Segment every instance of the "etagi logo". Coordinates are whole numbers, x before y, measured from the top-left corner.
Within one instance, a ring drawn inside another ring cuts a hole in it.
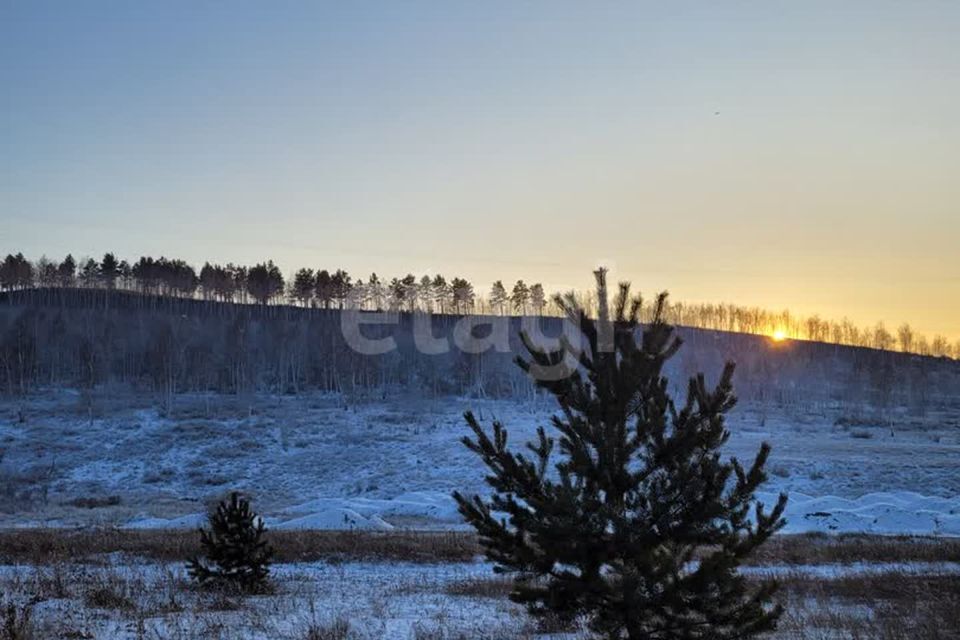
[[[412,313],[413,342],[418,352],[427,355],[438,355],[449,353],[454,346],[460,353],[479,354],[488,352],[511,353],[511,325],[514,320],[509,317],[495,316],[465,315],[455,322],[451,333],[453,346],[448,336],[435,335],[431,313]],[[519,318],[519,332],[528,348],[543,357],[534,356],[528,372],[537,380],[558,380],[570,376],[577,368],[580,354],[579,347],[582,335],[579,322],[571,316],[560,320],[561,329],[559,337],[544,334],[541,317],[524,316]],[[398,346],[393,336],[371,338],[363,333],[362,326],[395,326],[400,324],[401,313],[394,311],[372,312],[347,309],[340,312],[341,332],[346,342],[353,351],[362,355],[375,356],[386,354],[396,350]]]

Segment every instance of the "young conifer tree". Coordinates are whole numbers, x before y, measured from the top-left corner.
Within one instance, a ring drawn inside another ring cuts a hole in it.
[[[754,500],[754,492],[767,479],[763,469],[771,449],[765,442],[747,469],[735,459],[723,460],[719,450],[729,436],[723,417],[735,404],[731,384],[733,365],[728,363],[715,390],[708,390],[702,373],[691,380],[684,404],[676,406],[663,373],[664,364],[680,349],[681,341],[661,318],[667,294],[658,296],[651,324],[639,327],[640,299],[630,297],[629,285],[621,283],[612,314],[607,301],[605,270],[597,270],[598,318],[593,321],[571,296],[556,299],[582,333],[582,345],[561,338],[559,350],[545,350],[522,336],[531,360],[516,359],[537,385],[555,396],[561,412],[552,419],[556,439],[539,427],[538,442],[527,444],[528,453],[514,453],[507,448],[507,430],[497,421],[489,435],[469,411],[465,417],[475,437],[462,440],[487,465],[492,495],[489,500],[454,493],[461,514],[478,532],[485,551],[498,572],[515,574],[512,600],[525,604],[533,615],[569,620],[583,615],[599,637],[636,640],[744,639],[773,628],[783,610],[770,602],[777,585],[771,580],[752,587],[737,570],[742,561],[784,524],[785,494],[769,512]]]
[[[249,501],[234,491],[228,501],[222,501],[210,518],[210,530],[201,529],[201,541],[206,563],[195,557],[188,562],[188,570],[191,577],[202,585],[230,586],[245,592],[254,592],[264,588],[269,574],[269,564],[273,555],[273,550],[264,539],[265,527],[263,521],[251,510]]]

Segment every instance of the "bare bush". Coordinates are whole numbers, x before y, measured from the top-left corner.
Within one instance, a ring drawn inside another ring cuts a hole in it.
[[[2,625],[0,625],[0,640],[39,640],[39,636],[32,620],[32,607],[28,605],[26,606],[20,606],[10,603],[3,607]]]
[[[330,622],[322,624],[317,623],[313,623],[308,626],[303,636],[303,640],[347,640],[350,636],[350,624],[345,618],[338,618]]]

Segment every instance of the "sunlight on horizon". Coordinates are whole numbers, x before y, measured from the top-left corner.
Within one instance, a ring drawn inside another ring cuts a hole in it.
[[[789,309],[862,324],[908,322],[925,334],[960,339],[960,261],[957,256],[960,149],[960,46],[960,5],[952,3],[813,2],[800,5],[686,5],[476,4],[236,6],[126,3],[107,10],[75,3],[9,3],[0,24],[0,85],[7,88],[0,112],[0,251],[32,256],[173,255],[195,264],[274,260],[288,274],[298,267],[344,269],[355,275],[438,272],[462,276],[486,288],[495,279],[518,279],[588,289],[592,261],[606,257],[642,291],[670,289],[681,299]]]

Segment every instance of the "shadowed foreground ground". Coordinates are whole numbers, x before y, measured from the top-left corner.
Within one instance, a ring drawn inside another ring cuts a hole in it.
[[[196,533],[180,531],[58,530],[0,531],[0,593],[4,604],[0,637],[24,639],[53,638],[270,638],[300,640],[364,638],[463,639],[584,638],[583,629],[539,626],[507,598],[510,583],[479,559],[475,537],[467,533],[359,532],[273,532],[270,537],[278,552],[271,591],[255,597],[198,589],[188,581],[182,562],[197,550]],[[955,638],[960,627],[960,539],[807,535],[777,537],[743,570],[750,580],[775,574],[783,585],[779,598],[788,608],[780,629],[770,638],[817,639],[838,638],[936,640]]]

